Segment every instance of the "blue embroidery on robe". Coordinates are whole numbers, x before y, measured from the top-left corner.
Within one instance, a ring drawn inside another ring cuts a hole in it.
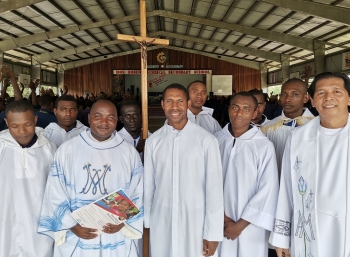
[[[57,163],[58,162],[54,161],[51,168],[50,175],[50,176],[55,177],[59,177],[60,180],[63,185],[72,189],[75,188],[74,184],[73,184],[70,182],[68,180],[66,176],[63,172],[61,168]]]
[[[69,204],[66,200],[65,202],[63,202],[58,206],[54,212],[54,215],[51,217],[48,216],[40,217],[39,223],[39,227],[42,227],[47,229],[50,231],[59,231],[62,226],[62,220],[65,214],[69,209]]]
[[[84,165],[83,170],[84,168],[87,172],[87,179],[86,183],[84,187],[80,193],[87,194],[91,189],[92,187],[92,192],[94,196],[97,192],[98,188],[100,192],[102,195],[108,194],[107,188],[105,186],[105,178],[108,171],[111,171],[111,165],[106,164],[103,166],[105,170],[98,169],[94,169],[93,168],[91,172],[91,164],[89,163]],[[100,176],[99,173],[103,173]]]
[[[114,243],[104,244],[106,245],[99,243],[101,244],[85,244],[81,241],[83,240],[79,240],[77,246],[82,249],[87,250],[100,250],[100,249],[104,250],[111,249],[109,250],[114,250],[118,247],[124,245],[125,245],[125,241],[121,241]]]

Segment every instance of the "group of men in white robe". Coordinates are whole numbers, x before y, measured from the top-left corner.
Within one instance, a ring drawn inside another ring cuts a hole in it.
[[[142,256],[140,248],[143,226],[150,229],[150,257],[178,256],[263,257],[268,256],[268,239],[280,256],[307,257],[350,256],[350,229],[348,217],[350,210],[348,149],[350,137],[347,108],[350,103],[350,80],[345,74],[324,73],[315,77],[309,91],[312,102],[321,115],[313,120],[301,106],[308,98],[306,85],[296,80],[288,81],[282,86],[281,101],[284,110],[281,116],[262,125],[261,129],[253,123],[259,113],[260,100],[251,93],[241,92],[231,97],[228,111],[231,122],[222,129],[211,116],[212,112],[203,108],[206,97],[205,83],[195,81],[186,88],[178,84],[169,85],[163,92],[162,106],[167,119],[165,125],[145,140],[141,136],[140,108],[131,102],[123,104],[119,118],[124,123],[125,129],[117,133],[115,129],[118,117],[116,107],[108,100],[100,100],[93,105],[89,117],[90,129],[76,123],[76,104],[68,98],[58,100],[55,105],[58,127],[48,126],[46,130],[35,128],[36,118],[33,107],[25,101],[15,101],[6,107],[6,120],[9,130],[0,133],[0,166],[7,168],[0,171],[0,185],[6,190],[0,198],[6,206],[0,214],[0,256],[37,256],[51,257],[82,256],[101,257],[124,256],[133,257]],[[80,226],[70,213],[120,188],[124,190],[142,212],[120,225],[107,224],[99,236],[95,229]]]

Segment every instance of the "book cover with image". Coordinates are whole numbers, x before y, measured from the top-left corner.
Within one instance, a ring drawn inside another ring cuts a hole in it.
[[[104,226],[108,223],[117,225],[122,223],[134,216],[138,214],[140,211],[122,189],[120,189],[98,200],[75,211],[71,214],[74,219],[76,219],[79,224],[84,227],[90,228],[94,228],[98,230],[98,234],[101,234]]]

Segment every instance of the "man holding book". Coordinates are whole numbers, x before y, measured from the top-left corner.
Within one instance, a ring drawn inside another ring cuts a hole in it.
[[[96,235],[96,228],[81,227],[71,215],[72,212],[109,194],[121,188],[130,198],[139,209],[143,210],[143,167],[138,153],[133,146],[125,142],[115,131],[117,120],[117,112],[113,103],[107,100],[99,100],[92,107],[89,117],[90,129],[86,129],[77,136],[61,145],[55,156],[47,184],[39,226],[39,232],[49,235],[55,239],[55,256],[95,256],[134,257],[138,256],[137,247],[133,239],[138,239],[142,237],[143,213],[142,211],[131,219],[119,225],[108,224],[104,226],[102,235]]]

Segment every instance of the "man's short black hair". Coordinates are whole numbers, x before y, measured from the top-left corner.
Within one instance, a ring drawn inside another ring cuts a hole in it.
[[[308,90],[308,86],[305,81],[302,80],[298,78],[292,78],[283,83],[282,88],[285,85],[292,83],[299,83],[303,85],[304,85],[305,93],[306,94]]]
[[[262,95],[264,98],[264,102],[268,101],[267,100],[267,95],[263,92],[260,90],[256,89],[252,89],[252,90],[247,91],[255,96],[256,95]]]
[[[183,91],[185,94],[187,102],[189,99],[189,94],[187,89],[182,85],[177,83],[174,83],[169,85],[163,90],[163,99],[164,99],[166,91],[170,89],[177,89]]]
[[[309,95],[313,98],[316,88],[316,84],[319,80],[331,78],[339,78],[343,80],[344,82],[344,87],[348,93],[349,97],[350,95],[350,79],[346,74],[337,72],[325,72],[317,75],[312,82],[308,90]]]
[[[34,107],[27,101],[23,100],[19,100],[17,101],[13,101],[6,106],[5,113],[5,117],[7,117],[9,112],[16,113],[21,113],[29,111],[35,116],[35,112]]]
[[[252,99],[254,103],[254,108],[255,106],[254,110],[256,110],[258,106],[258,102],[257,99],[252,93],[244,91],[243,91],[236,93],[237,94],[231,96],[230,100],[230,104],[228,105],[231,105],[233,100],[237,97],[239,96],[248,97],[252,98]]]
[[[203,84],[206,88],[206,84],[202,81],[200,80],[196,80],[192,82],[187,86],[187,90],[189,90],[190,86],[196,83],[198,83]]]
[[[59,100],[60,101],[71,101],[75,103],[76,104],[76,108],[78,108],[78,104],[76,100],[73,96],[69,95],[62,95],[56,99],[55,103],[54,108],[57,108]]]
[[[39,104],[42,106],[49,106],[53,103],[53,99],[50,95],[46,94],[44,94],[40,96],[39,100]]]
[[[137,106],[138,108],[139,113],[141,109],[139,105],[136,101],[132,100],[128,100],[128,101],[123,102],[120,107],[120,115],[123,115],[123,108],[126,106]]]

